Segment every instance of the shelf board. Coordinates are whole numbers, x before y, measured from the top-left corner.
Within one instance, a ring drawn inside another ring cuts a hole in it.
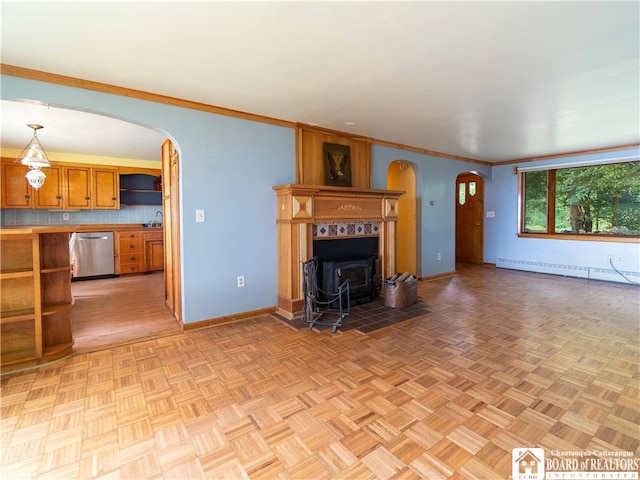
[[[64,303],[66,304],[44,305],[42,309],[42,314],[43,316],[50,315],[63,311],[69,310],[73,308],[73,303]]]
[[[54,345],[45,346],[43,350],[43,357],[46,361],[50,361],[56,358],[70,354],[72,350],[73,342],[68,342],[64,343]]]
[[[54,273],[59,272],[68,271],[72,270],[70,265],[64,265],[66,266],[62,266],[50,268],[45,268],[41,269],[41,273],[45,274],[46,273]]]
[[[157,203],[142,203],[138,202],[134,203],[125,203],[121,202],[121,205],[132,206],[161,206],[161,204]]]
[[[29,309],[24,309],[0,312],[1,317],[0,319],[0,323],[5,324],[26,321],[35,321],[35,312],[33,308],[27,308]]]
[[[19,269],[21,270],[7,270],[0,272],[0,279],[4,280],[4,279],[27,278],[35,276],[33,270],[25,270]]]
[[[131,189],[121,188],[120,191],[123,192],[127,192],[146,193],[155,193],[159,194],[163,193],[159,190],[141,189]]]

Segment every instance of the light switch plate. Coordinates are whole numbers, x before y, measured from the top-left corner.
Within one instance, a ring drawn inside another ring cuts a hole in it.
[[[203,210],[196,210],[196,222],[199,223],[204,223],[205,221],[205,211]]]

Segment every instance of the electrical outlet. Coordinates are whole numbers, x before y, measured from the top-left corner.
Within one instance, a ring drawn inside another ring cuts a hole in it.
[[[245,277],[243,276],[238,276],[237,279],[237,287],[240,288],[245,287]]]
[[[437,254],[437,260],[440,261],[441,259],[441,254],[439,251]]]
[[[616,259],[617,262],[622,262],[622,256],[617,256]]]
[[[613,255],[609,254],[608,256],[607,254],[607,262],[610,263],[613,261]]]
[[[64,212],[62,215],[62,219],[65,221],[71,220],[70,219],[70,214],[68,212]]]

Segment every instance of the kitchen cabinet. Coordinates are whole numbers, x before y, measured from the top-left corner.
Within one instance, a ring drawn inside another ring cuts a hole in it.
[[[31,188],[34,194],[35,199],[34,208],[51,209],[59,209],[63,208],[63,178],[62,167],[58,166],[46,167],[45,173],[46,177],[45,183],[38,190]]]
[[[73,304],[71,292],[71,270],[69,254],[69,232],[59,233],[36,233],[0,234],[0,326],[1,330],[0,367],[3,372],[54,360],[70,354],[72,349],[72,337],[71,312]]]
[[[45,184],[38,190],[30,186],[25,176],[29,169],[22,164],[7,160],[3,160],[2,164],[1,203],[2,208],[43,209],[119,209],[119,180],[118,169],[114,167],[71,165],[54,165],[42,169],[46,176]]]
[[[47,167],[45,172],[46,176],[46,180],[43,186],[39,189],[35,189],[29,185],[26,175],[29,170],[28,167],[19,163],[6,163],[2,162],[2,189],[1,202],[2,208],[62,208],[62,174],[61,167],[57,166]]]
[[[86,167],[76,166],[66,166],[63,168],[64,176],[64,181],[66,188],[64,199],[64,209],[91,209],[91,169]]]
[[[117,241],[116,266],[116,273],[122,275],[122,274],[143,273],[164,270],[164,250],[163,233],[162,229],[146,229],[144,230],[128,231],[116,232]]]
[[[115,269],[117,274],[144,273],[145,269],[144,248],[144,233],[140,231],[128,231],[124,232],[117,232],[117,251],[116,256],[117,260]]]
[[[34,202],[34,194],[37,190],[33,189],[29,184],[25,176],[29,168],[19,163],[2,162],[2,189],[1,202],[2,208],[33,208]]]
[[[103,167],[64,166],[64,185],[66,188],[66,193],[64,196],[64,208],[69,209],[119,209],[119,178],[117,168]]]
[[[92,172],[93,202],[92,209],[120,209],[119,194],[119,177],[117,168],[99,167],[93,167]]]
[[[160,231],[144,231],[145,249],[145,265],[146,271],[159,271],[164,270],[164,248],[163,233],[161,229]]]

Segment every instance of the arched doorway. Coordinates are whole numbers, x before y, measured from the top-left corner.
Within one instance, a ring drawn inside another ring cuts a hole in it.
[[[483,265],[483,241],[484,181],[479,175],[472,173],[463,173],[456,178],[456,262],[475,264]]]
[[[125,118],[109,116],[103,113],[63,106],[54,106],[31,100],[10,100],[2,98],[3,150],[24,147],[22,131],[15,137],[12,129],[4,128],[6,124],[25,124],[21,118],[50,127],[57,134],[50,137],[47,149],[53,163],[59,165],[73,162],[118,165],[119,172],[134,173],[139,171],[162,172],[163,168],[159,156],[161,142],[168,134],[146,125],[135,123]],[[90,351],[116,342],[127,342],[152,335],[175,334],[175,328],[182,330],[179,301],[170,306],[166,301],[167,291],[166,282],[152,279],[163,276],[173,282],[174,297],[180,298],[179,215],[170,216],[162,207],[165,234],[169,234],[163,245],[165,251],[175,252],[172,257],[173,271],[156,272],[152,275],[130,277],[150,279],[147,283],[142,282],[139,291],[132,288],[120,278],[75,282],[71,285],[75,302],[73,314],[74,351]],[[55,211],[51,216],[71,215],[67,223],[100,224],[138,223],[141,213],[146,221],[156,213],[158,206],[137,204],[109,212],[108,222],[96,213],[97,221],[88,223],[85,218],[94,213],[88,210]],[[127,313],[141,305],[140,295],[144,295],[146,319],[126,322]],[[179,213],[177,179],[171,192],[165,193],[173,198],[172,208]],[[109,334],[99,334],[97,328],[104,332],[104,318],[110,318]],[[119,313],[123,328],[116,328],[113,320]],[[138,295],[122,295],[120,291],[138,293]],[[96,135],[96,132],[109,132],[109,135]],[[166,321],[166,317],[173,317],[173,321]],[[20,139],[15,146],[14,138]],[[173,169],[178,169],[175,161]],[[106,314],[107,308],[113,310]]]
[[[399,198],[399,220],[397,224],[397,272],[409,272],[415,275],[421,274],[417,270],[417,207],[416,184],[416,175],[413,167],[408,161],[394,161],[389,166],[387,172],[387,188],[391,190],[400,190],[406,193]]]

